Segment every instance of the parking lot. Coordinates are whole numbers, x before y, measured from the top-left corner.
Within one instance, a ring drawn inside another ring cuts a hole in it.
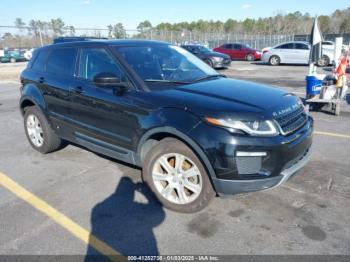
[[[141,184],[140,170],[136,168],[96,154],[70,144],[58,152],[42,155],[32,149],[26,139],[18,106],[19,95],[18,72],[24,67],[23,63],[13,64],[0,64],[0,228],[0,254],[80,254],[117,253],[127,255],[141,252],[145,254],[211,254],[218,255],[243,254],[350,254],[350,153],[350,101],[344,101],[341,114],[337,117],[325,112],[312,112],[315,122],[315,130],[312,159],[302,171],[278,188],[262,192],[214,199],[208,208],[197,214],[180,214],[165,209],[156,202],[146,187]],[[303,97],[307,66],[285,66],[273,67],[259,63],[234,61],[229,69],[219,71],[227,76],[277,86]]]

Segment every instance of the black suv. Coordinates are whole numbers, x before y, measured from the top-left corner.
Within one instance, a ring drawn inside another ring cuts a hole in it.
[[[199,59],[180,47],[161,42],[134,40],[89,41],[55,44],[38,49],[21,76],[21,93],[20,106],[24,119],[25,132],[32,147],[42,153],[48,153],[60,148],[62,139],[78,144],[96,152],[142,167],[143,178],[164,206],[180,212],[195,212],[205,207],[213,196],[263,190],[279,185],[304,166],[309,159],[313,128],[313,120],[305,111],[299,97],[271,87],[225,78]]]
[[[185,49],[193,54],[202,60],[210,66],[216,69],[229,67],[231,64],[231,60],[230,56],[221,53],[215,52],[204,46],[198,45],[182,45],[181,47]]]

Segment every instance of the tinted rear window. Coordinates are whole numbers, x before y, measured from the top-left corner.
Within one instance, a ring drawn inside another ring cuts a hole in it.
[[[276,48],[278,49],[294,49],[294,44],[292,43],[287,43],[289,44],[284,44],[279,46],[279,47]]]
[[[295,46],[296,49],[305,50],[309,50],[309,49],[308,45],[300,43],[296,43]]]
[[[42,50],[38,51],[35,51],[39,53],[37,55],[33,55],[35,56],[35,60],[33,60],[32,70],[33,69],[39,71],[44,71],[45,62],[47,57],[48,51],[49,50]]]
[[[46,70],[47,72],[52,73],[57,75],[61,75],[68,76],[73,75],[74,71],[75,61],[77,52],[77,48],[65,48],[63,49],[54,49],[50,54],[47,61]]]

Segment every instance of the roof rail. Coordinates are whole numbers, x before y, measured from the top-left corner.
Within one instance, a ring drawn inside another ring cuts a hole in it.
[[[53,42],[54,44],[70,42],[82,41],[97,40],[108,40],[108,38],[89,37],[58,37],[53,40]]]

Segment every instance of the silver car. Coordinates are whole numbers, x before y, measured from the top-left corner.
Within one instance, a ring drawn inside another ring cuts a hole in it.
[[[296,41],[292,41],[294,42],[289,42],[278,45],[269,49],[264,50],[261,60],[272,65],[278,65],[282,63],[285,64],[309,64],[310,46],[309,42]],[[318,66],[326,66],[330,64],[334,59],[334,51],[330,49],[323,48],[323,58],[318,61]]]

